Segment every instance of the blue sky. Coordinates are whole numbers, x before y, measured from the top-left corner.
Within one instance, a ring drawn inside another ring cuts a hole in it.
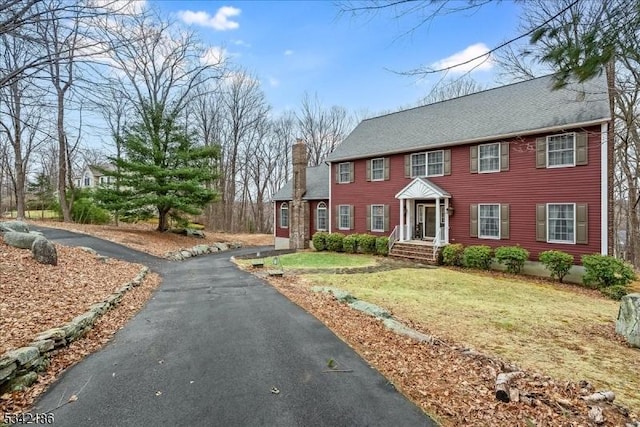
[[[296,108],[305,92],[316,93],[324,105],[340,105],[351,111],[365,110],[372,113],[414,105],[441,76],[436,75],[421,80],[396,74],[388,70],[407,71],[422,65],[439,64],[457,54],[457,60],[492,47],[517,34],[518,6],[509,1],[488,5],[474,12],[458,13],[438,18],[427,25],[409,31],[417,22],[418,17],[396,20],[388,13],[355,17],[340,14],[337,6],[331,1],[254,1],[227,2],[207,1],[150,1],[158,8],[197,31],[203,41],[218,48],[235,63],[252,73],[260,80],[268,100],[276,112]],[[471,74],[477,81],[492,84],[495,77],[495,68],[488,62]]]

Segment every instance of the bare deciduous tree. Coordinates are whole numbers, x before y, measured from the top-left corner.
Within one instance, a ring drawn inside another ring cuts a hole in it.
[[[418,105],[425,105],[442,101],[470,94],[483,91],[486,87],[469,76],[467,75],[461,77],[444,80],[437,85],[423,98],[418,103]]]
[[[317,95],[312,96],[305,92],[300,105],[300,109],[296,114],[298,135],[305,141],[309,154],[309,166],[317,166],[325,159],[346,136],[351,129],[351,122],[346,110],[338,106],[333,106],[329,108],[325,108],[320,101]]]

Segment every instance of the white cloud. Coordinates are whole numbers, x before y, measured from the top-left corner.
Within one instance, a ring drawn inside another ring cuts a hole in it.
[[[287,56],[293,55],[294,51],[289,49],[288,49],[284,51],[284,55]]]
[[[471,71],[485,71],[493,68],[493,62],[488,52],[490,49],[483,43],[477,43],[467,47],[463,50],[436,62],[430,66],[434,69],[440,69],[452,67],[449,71],[453,73],[463,73]]]
[[[228,51],[220,46],[215,46],[207,49],[203,55],[200,60],[203,65],[216,65],[221,64],[226,61],[229,56]]]
[[[269,85],[272,87],[278,87],[280,85],[280,81],[277,79],[273,77],[269,77]]]
[[[232,42],[234,45],[241,46],[248,48],[252,47],[250,46],[252,45],[246,42],[247,41],[242,40],[238,39],[240,40],[233,40]]]
[[[218,31],[233,30],[239,28],[239,23],[229,18],[240,15],[241,9],[229,6],[223,6],[217,10],[216,14],[212,17],[208,12],[202,11],[198,11],[196,12],[188,10],[178,12],[178,16],[187,24],[194,24],[207,27],[210,27]]]

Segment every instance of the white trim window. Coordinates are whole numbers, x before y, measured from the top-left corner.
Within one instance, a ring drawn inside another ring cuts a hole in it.
[[[575,234],[576,214],[575,203],[566,203],[562,204],[547,204],[547,241],[550,243],[562,243],[575,244],[576,232]]]
[[[351,205],[339,205],[339,215],[338,222],[339,220],[338,228],[341,230],[347,230],[351,229]]]
[[[500,143],[493,143],[489,144],[479,145],[478,150],[478,172],[483,173],[500,172]]]
[[[339,170],[338,177],[338,183],[350,183],[351,181],[351,164],[350,162],[346,162],[344,163],[340,163],[338,166]]]
[[[85,175],[84,178],[84,186],[86,187],[90,187],[91,185],[91,177],[87,175]]]
[[[478,204],[478,238],[495,239],[500,239],[500,224],[501,220],[500,215],[500,204]]]
[[[379,181],[384,180],[385,158],[377,158],[371,160],[371,181]]]
[[[443,149],[438,151],[427,152],[427,176],[440,176],[444,175],[444,153]]]
[[[287,202],[283,202],[280,207],[280,227],[283,228],[288,228],[289,226],[289,210]]]
[[[576,162],[576,143],[575,145],[576,138],[575,133],[568,133],[564,134],[547,136],[546,141],[547,157],[547,168],[560,167],[575,166]]]
[[[328,223],[327,206],[325,202],[320,202],[316,209],[316,231],[327,231],[328,228],[327,223]]]
[[[384,205],[371,205],[371,222],[370,227],[372,232],[384,232],[385,219],[384,214],[385,208],[384,210]]]
[[[415,153],[411,155],[411,176],[413,177],[426,176],[426,153]]]

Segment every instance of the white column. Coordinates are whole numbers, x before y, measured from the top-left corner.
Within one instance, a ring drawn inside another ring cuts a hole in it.
[[[406,227],[407,225],[407,234],[406,239],[409,240],[413,239],[413,225],[415,221],[413,218],[414,204],[414,200],[409,199],[408,202],[408,217]]]
[[[436,204],[436,220],[435,218],[436,225],[435,229],[436,233],[436,241],[433,243],[439,246],[442,238],[442,236],[440,236],[440,198],[436,198],[435,200]]]
[[[444,239],[443,243],[448,245],[449,241],[449,215],[448,211],[449,207],[449,198],[445,198],[444,201],[445,222],[444,225]]]
[[[400,221],[399,240],[403,242],[405,238],[404,233],[404,209],[405,199],[399,199],[400,203]]]

